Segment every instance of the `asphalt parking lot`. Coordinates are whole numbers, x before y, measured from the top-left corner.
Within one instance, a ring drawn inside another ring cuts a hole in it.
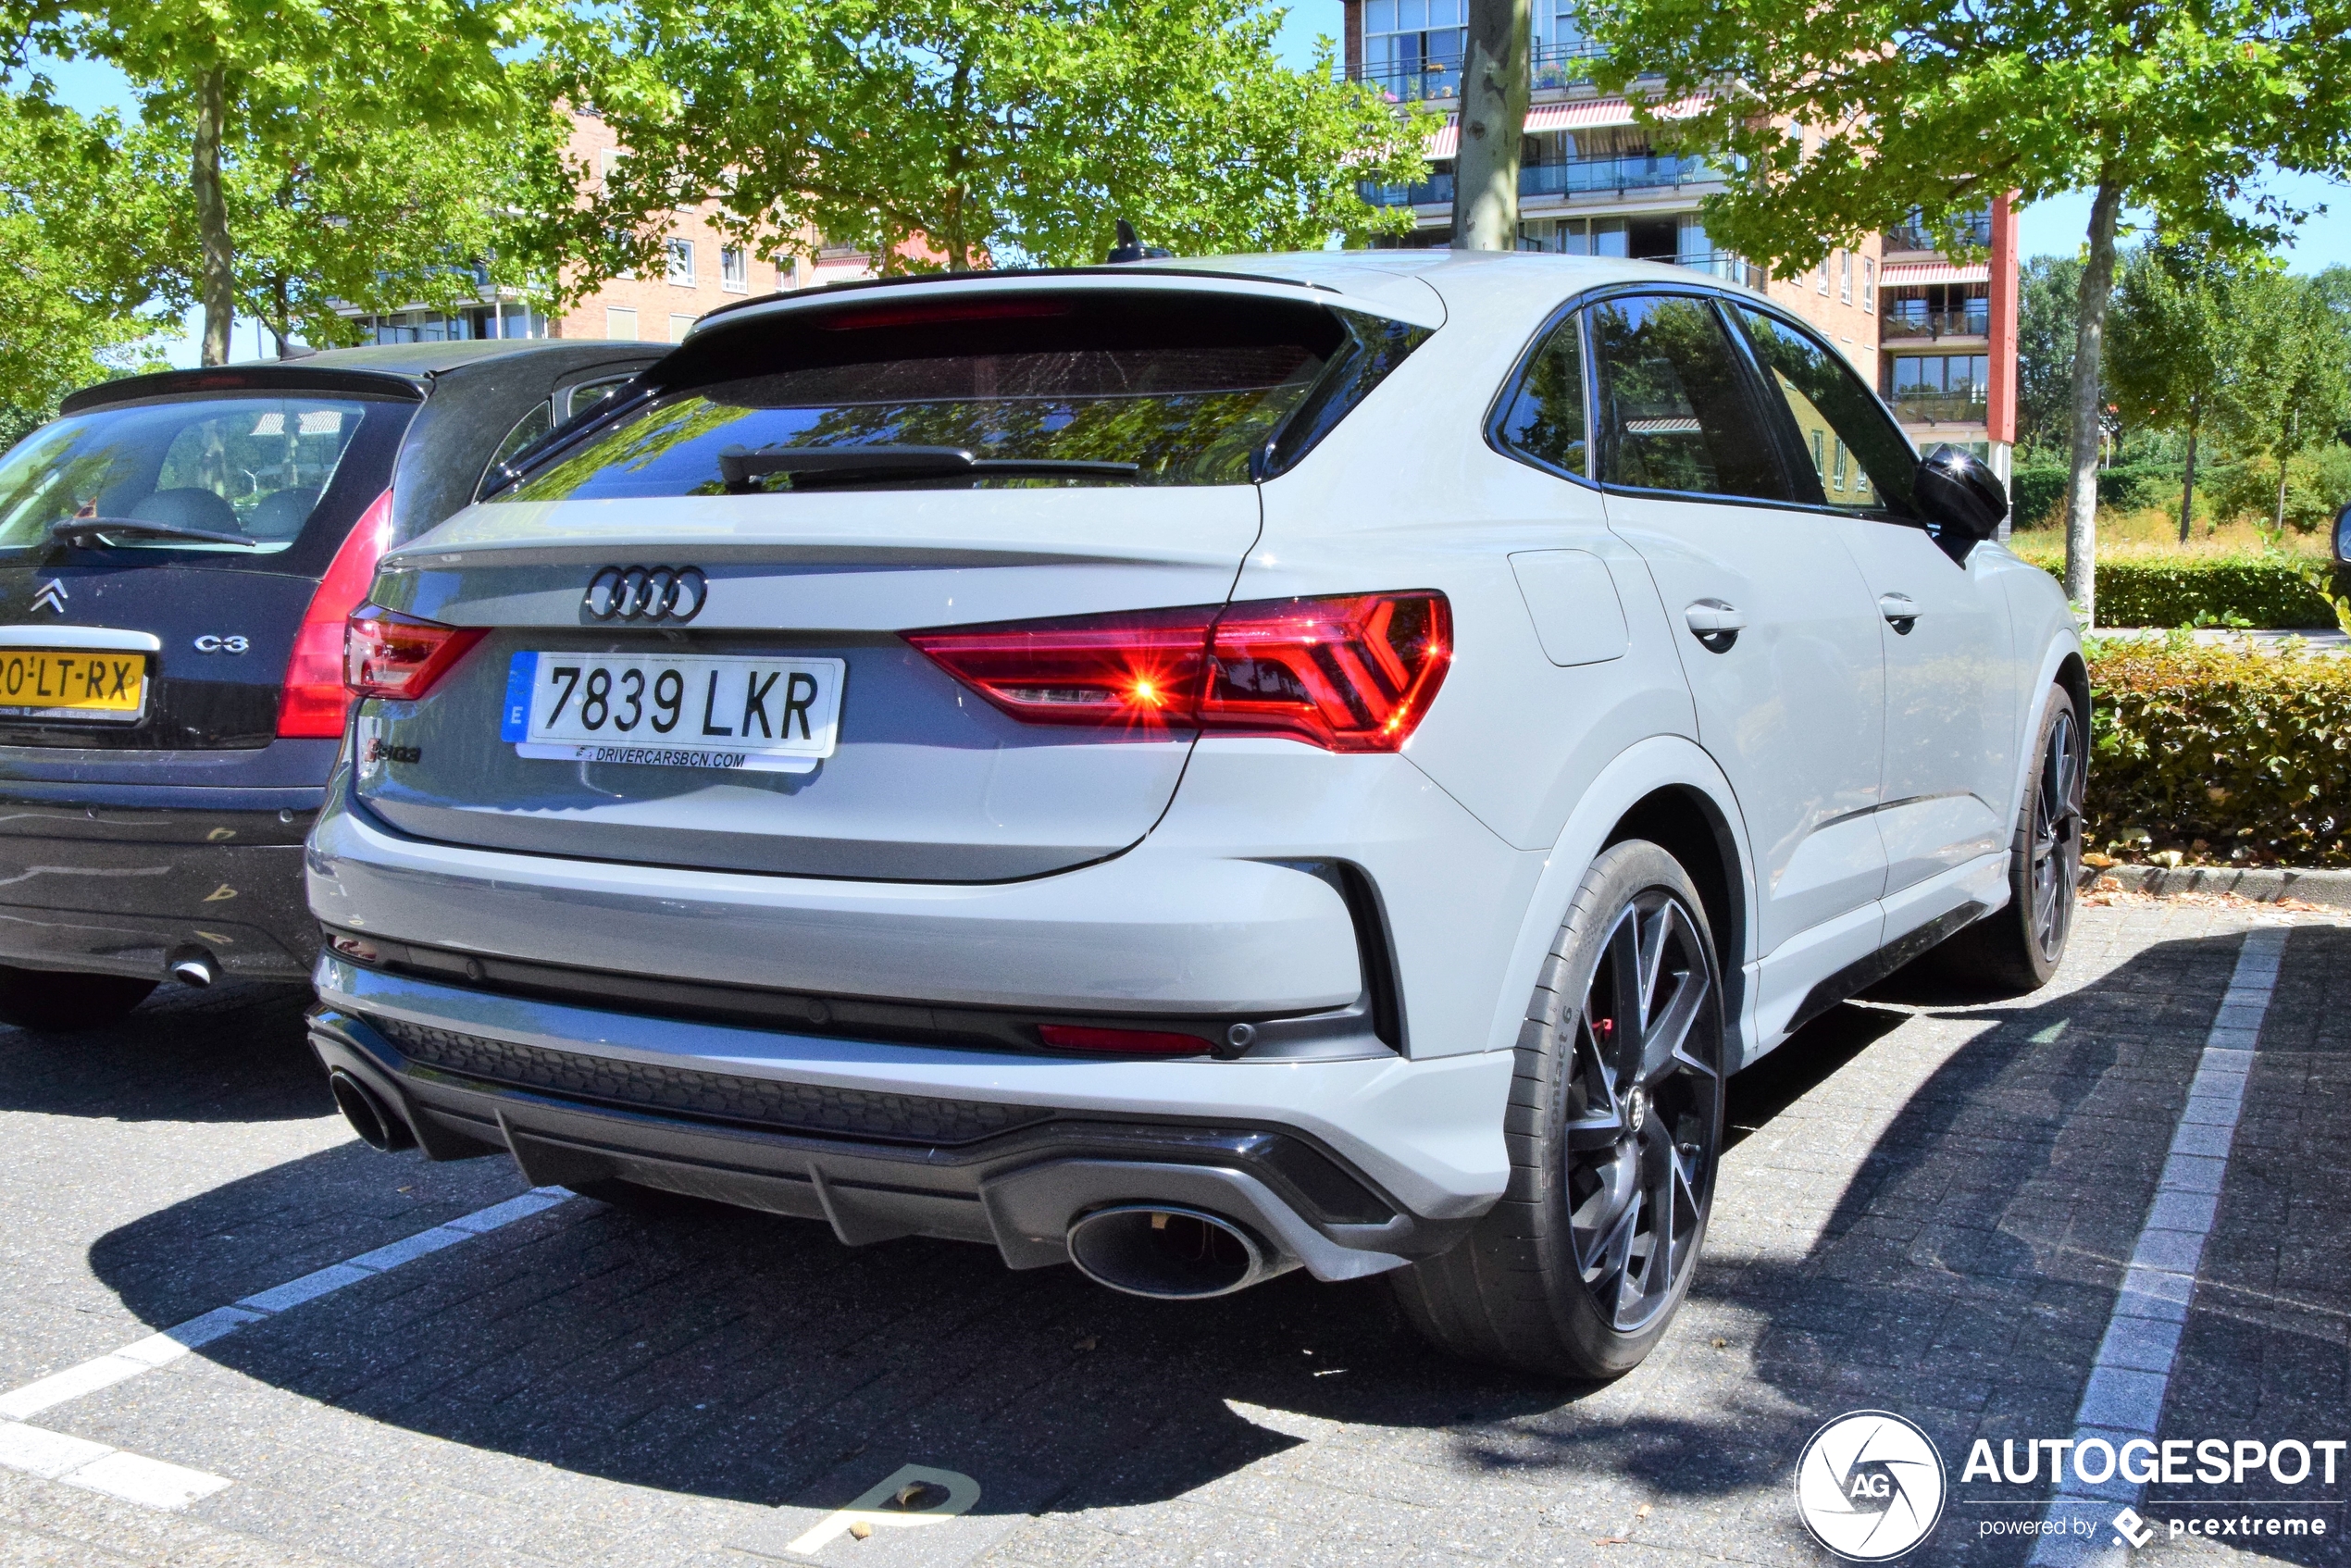
[[[1899,1412],[1929,1433],[1949,1470],[1949,1504],[1912,1562],[2025,1563],[2051,1487],[1960,1475],[1975,1439],[2064,1438],[2100,1422],[2117,1387],[2154,1399],[2146,1428],[2164,1439],[2351,1438],[2345,1325],[2351,1308],[2351,931],[2337,918],[2208,902],[2135,901],[2084,911],[2060,982],[2026,1002],[1972,1007],[1917,993],[1842,1007],[1734,1084],[1732,1149],[1694,1297],[1656,1356],[1606,1388],[1541,1386],[1439,1359],[1409,1337],[1379,1281],[1327,1288],[1297,1276],[1204,1306],[1114,1297],[1063,1268],[1011,1274],[981,1249],[911,1239],[850,1251],[816,1226],[682,1204],[651,1217],[527,1187],[505,1159],[438,1165],[367,1151],[335,1115],[300,1032],[301,997],[260,990],[162,993],[118,1030],[68,1042],[0,1036],[0,1563],[765,1564],[779,1561],[927,1565],[1828,1562],[1797,1519],[1790,1483],[1804,1440],[1827,1418],[1865,1407]],[[2144,1559],[2351,1562],[2351,1462],[2332,1481],[2150,1484],[2135,1507],[2154,1526],[2183,1514],[2249,1519],[2247,1535],[2153,1535]],[[2130,1321],[2125,1274],[2185,1207],[2209,1234],[2174,1270],[2184,1312]],[[914,1508],[959,1515],[854,1534],[834,1510],[881,1507],[912,1484]],[[2164,1379],[2128,1357],[2126,1327],[2183,1318]],[[2196,1143],[2218,1082],[2237,1069],[2233,1140]],[[2283,940],[2260,1010],[2241,1011],[2261,953]],[[2324,1522],[2325,1534],[2258,1534],[2280,1514]]]

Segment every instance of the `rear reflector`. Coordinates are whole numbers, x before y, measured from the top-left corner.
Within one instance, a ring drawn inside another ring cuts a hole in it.
[[[347,683],[355,698],[420,699],[467,650],[486,635],[486,628],[460,628],[367,604],[356,609],[349,617],[345,655]]]
[[[1448,600],[1435,591],[1413,591],[1269,601],[908,632],[906,641],[1014,716],[1031,723],[1088,726],[1150,737],[1178,729],[1286,737],[1340,753],[1392,752],[1403,745],[1433,701],[1449,661],[1450,626]]]
[[[1180,1033],[1121,1029],[1047,1024],[1039,1026],[1039,1035],[1045,1044],[1057,1049],[1138,1056],[1190,1056],[1209,1054],[1214,1050],[1212,1042],[1200,1037]]]
[[[280,738],[337,739],[343,733],[351,696],[344,683],[344,626],[351,612],[366,599],[386,543],[392,518],[392,492],[387,490],[367,509],[337,552],[311,600],[297,632],[281,694],[277,732]]]

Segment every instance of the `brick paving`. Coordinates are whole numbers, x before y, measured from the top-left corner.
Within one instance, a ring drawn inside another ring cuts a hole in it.
[[[0,1470],[0,1563],[766,1564],[783,1504],[841,1501],[910,1462],[973,1475],[1002,1510],[977,1561],[993,1568],[1146,1564],[1825,1563],[1797,1519],[1789,1489],[1797,1451],[1821,1421],[1854,1408],[1887,1408],[1920,1423],[1945,1454],[1954,1501],[1911,1562],[2022,1563],[2029,1541],[1983,1533],[1987,1521],[2034,1518],[2048,1487],[1960,1482],[1972,1440],[2066,1436],[2244,929],[2292,927],[2161,1431],[2165,1437],[2351,1437],[2345,1321],[2351,1311],[2348,930],[2333,917],[2158,901],[2086,910],[2059,984],[2025,1002],[1986,1006],[1897,988],[1835,1012],[1733,1085],[1735,1135],[1694,1298],[1649,1363],[1606,1388],[1549,1387],[1443,1360],[1405,1332],[1380,1281],[1322,1287],[1296,1274],[1229,1300],[1179,1307],[1115,1297],[1061,1269],[1010,1274],[984,1249],[913,1239],[850,1251],[815,1226],[681,1203],[649,1216],[578,1200],[361,1283],[35,1418],[41,1426],[230,1478],[232,1486],[174,1514]],[[253,990],[163,998],[109,1034],[66,1043],[0,1034],[0,1392],[254,1291],[516,1194],[525,1184],[504,1159],[440,1165],[367,1151],[335,1120],[300,1037],[298,999]],[[966,1550],[945,1530],[831,1547],[822,1562],[951,1562]],[[2299,1563],[2351,1563],[2340,1506],[2329,1536],[2241,1554]],[[2201,1539],[2157,1546],[2162,1561],[2241,1555]]]

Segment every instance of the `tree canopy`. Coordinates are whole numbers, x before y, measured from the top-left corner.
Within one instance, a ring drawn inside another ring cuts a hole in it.
[[[770,257],[806,253],[819,238],[869,252],[889,270],[955,269],[1019,260],[1062,265],[1101,262],[1123,217],[1150,243],[1184,253],[1308,247],[1399,226],[1405,215],[1363,202],[1358,181],[1404,181],[1423,176],[1422,121],[1399,118],[1374,89],[1332,79],[1327,41],[1309,69],[1284,68],[1271,49],[1279,17],[1252,0],[751,0],[714,7],[690,0],[636,0],[581,18],[560,35],[570,91],[606,118],[629,153],[606,174],[600,208],[610,230],[643,237],[659,216],[715,198],[722,227]]]

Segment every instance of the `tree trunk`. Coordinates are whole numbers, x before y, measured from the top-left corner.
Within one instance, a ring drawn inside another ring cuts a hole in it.
[[[1518,191],[1523,135],[1531,89],[1530,47],[1531,0],[1469,0],[1452,213],[1452,248],[1474,251],[1511,251],[1516,248],[1518,233]]]
[[[2274,535],[2282,542],[2286,525],[2285,519],[2288,482],[2287,459],[2282,453],[2279,460],[2280,469],[2274,522]]]
[[[204,73],[198,81],[192,178],[200,243],[199,296],[205,315],[200,363],[207,367],[228,363],[234,312],[234,263],[223,191],[220,158],[226,107],[225,70],[218,65]]]
[[[2095,585],[2096,484],[2102,427],[2101,367],[2104,336],[2115,267],[2115,236],[2122,195],[2120,170],[2110,164],[2103,172],[2094,199],[2088,233],[2088,254],[2081,280],[2077,305],[2077,341],[2072,367],[2071,468],[2067,509],[2067,555],[2064,585],[2068,597],[2078,606],[2084,628],[2095,627]]]
[[[2179,529],[2179,542],[2183,546],[2190,541],[2198,432],[2196,426],[2193,424],[2189,428],[2184,468],[2183,486]]]

